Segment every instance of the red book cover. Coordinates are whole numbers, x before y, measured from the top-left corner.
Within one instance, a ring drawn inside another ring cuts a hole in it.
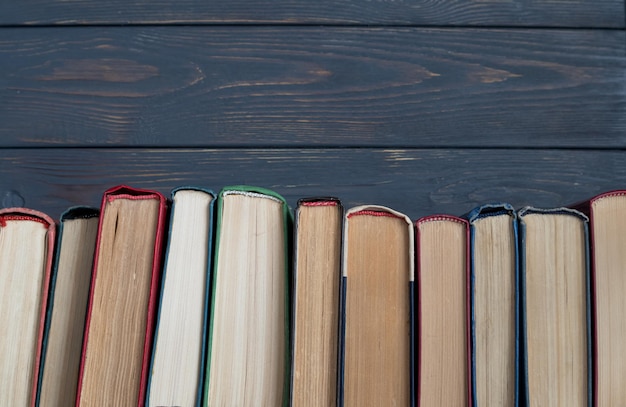
[[[592,377],[591,387],[590,391],[592,395],[591,400],[592,406],[599,405],[600,391],[604,391],[603,396],[610,398],[614,391],[618,394],[617,388],[613,389],[609,383],[612,379],[608,377],[606,387],[599,388],[599,352],[598,345],[599,341],[598,334],[598,298],[596,269],[597,251],[595,239],[596,238],[594,209],[594,205],[600,201],[609,198],[618,198],[626,196],[626,190],[614,190],[597,195],[586,201],[573,205],[573,208],[580,211],[589,217],[589,239],[590,263],[590,284],[591,288],[590,292],[591,322],[591,355]],[[605,300],[610,296],[606,293],[601,295]],[[617,380],[623,379],[622,375],[617,375]],[[616,387],[621,388],[621,383]],[[618,357],[613,360],[620,360]]]
[[[463,247],[465,260],[465,281],[463,282],[465,299],[465,325],[464,330],[466,353],[465,367],[467,380],[465,385],[467,389],[467,406],[472,407],[471,364],[471,311],[470,290],[471,286],[470,281],[470,243],[469,224],[467,220],[459,217],[448,215],[433,215],[421,218],[416,223],[416,265],[417,307],[416,320],[418,321],[417,332],[417,354],[416,369],[417,373],[416,398],[416,405],[420,407],[420,395],[423,385],[423,375],[427,374],[423,369],[421,362],[423,349],[422,348],[422,337],[429,333],[424,332],[422,301],[424,292],[430,288],[423,285],[424,281],[422,277],[423,270],[420,260],[422,253],[422,243],[423,235],[422,226],[427,223],[434,222],[453,222],[463,225],[465,240]],[[445,256],[452,256],[445,244],[442,248],[446,253],[439,253]],[[446,381],[445,377],[440,378],[442,382]]]
[[[85,384],[87,372],[86,368],[89,350],[90,342],[103,343],[111,342],[111,338],[93,337],[89,335],[105,335],[101,330],[92,332],[91,330],[94,320],[94,310],[96,306],[94,298],[98,281],[98,267],[103,247],[103,226],[109,204],[117,200],[129,200],[133,201],[154,200],[158,201],[158,213],[156,219],[146,219],[145,222],[156,222],[156,235],[149,238],[154,240],[152,263],[149,280],[149,291],[147,303],[140,306],[147,306],[143,344],[143,355],[141,363],[141,376],[136,391],[137,406],[142,407],[145,402],[145,396],[156,317],[164,237],[164,233],[166,229],[167,201],[163,195],[155,191],[137,189],[122,185],[109,189],[104,193],[101,206],[98,234],[95,252],[85,329],[76,401],[76,407],[80,406],[83,388]],[[116,394],[106,394],[105,396],[114,402]],[[126,267],[122,267],[125,269],[115,270],[116,273],[127,273]],[[124,375],[125,371],[117,371],[117,375]],[[122,357],[115,353],[112,357]],[[126,380],[122,379],[116,381],[123,382]],[[115,227],[116,232],[118,227],[116,222]]]
[[[25,220],[36,221],[42,224],[47,230],[47,250],[43,277],[41,289],[41,299],[39,309],[39,321],[37,331],[37,339],[35,351],[34,362],[32,369],[32,381],[30,403],[31,407],[35,407],[39,374],[38,376],[41,360],[41,352],[45,325],[46,309],[53,258],[55,241],[56,226],[54,221],[50,217],[43,213],[35,210],[24,208],[8,208],[0,210],[0,225],[9,220]]]

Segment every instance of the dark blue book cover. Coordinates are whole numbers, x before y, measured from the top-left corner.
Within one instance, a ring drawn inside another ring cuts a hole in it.
[[[43,385],[50,393],[62,398],[55,401],[65,403],[69,402],[74,403],[80,363],[81,348],[84,330],[84,322],[87,309],[87,304],[95,246],[99,211],[95,208],[84,206],[76,206],[68,209],[61,215],[59,224],[50,284],[48,304],[43,341],[36,405],[39,405]],[[89,255],[84,258],[82,263],[72,259],[73,255],[63,244],[66,239],[81,240],[85,251],[89,251]],[[76,284],[83,285],[82,290],[76,290],[69,292],[58,292],[56,288],[58,279],[71,280]],[[54,342],[49,348],[53,317],[53,313],[59,313],[59,320],[54,328],[57,332]],[[65,230],[67,222],[81,220],[80,228],[72,228],[74,236],[68,236]],[[52,379],[55,375],[57,379],[44,382],[44,373],[47,369],[60,369],[50,373]],[[63,300],[62,304],[55,306],[57,296],[61,296]],[[53,358],[55,363],[49,362],[49,366],[45,365],[49,358]]]
[[[590,269],[588,217],[576,210],[568,208],[541,209],[526,207],[518,211],[519,229],[519,245],[521,341],[521,379],[520,402],[522,406],[530,405],[531,400],[542,403],[542,397],[552,398],[573,406],[573,401],[563,400],[577,391],[576,402],[593,406],[593,373]],[[570,390],[558,393],[558,389],[567,388],[568,383],[575,383]],[[551,351],[545,351],[548,341],[553,343]],[[533,256],[540,256],[543,261],[539,262]],[[577,264],[571,259],[580,259]]]
[[[519,406],[519,277],[517,240],[518,236],[516,212],[511,205],[504,203],[494,203],[479,206],[466,215],[470,225],[470,263],[471,339],[471,379],[473,406],[478,407],[489,406],[489,400],[502,400],[506,405]],[[484,259],[476,255],[476,249],[490,250]],[[476,295],[483,297],[480,302],[486,309],[477,309]],[[480,375],[477,374],[477,362],[479,366]],[[490,292],[486,287],[492,287]],[[496,354],[500,357],[490,357]]]

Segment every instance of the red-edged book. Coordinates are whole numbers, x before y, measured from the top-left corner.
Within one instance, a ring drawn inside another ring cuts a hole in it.
[[[417,319],[418,323],[417,344],[417,406],[472,406],[470,363],[470,301],[469,226],[467,220],[449,215],[435,215],[419,219],[416,223]]]
[[[51,218],[41,212],[24,208],[9,208],[0,210],[0,386],[0,406],[35,406],[40,361],[49,284],[55,240],[55,223]]]
[[[167,207],[167,202],[163,195],[154,191],[136,189],[121,185],[105,191],[102,201],[90,291],[76,402],[76,406],[106,405],[142,407],[144,403],[155,320]]]
[[[590,252],[591,263],[590,272],[591,331],[589,340],[592,344],[591,358],[592,374],[592,382],[589,387],[591,406],[622,406],[626,405],[626,340],[626,276],[626,190],[615,190],[598,195],[574,207],[589,216]]]

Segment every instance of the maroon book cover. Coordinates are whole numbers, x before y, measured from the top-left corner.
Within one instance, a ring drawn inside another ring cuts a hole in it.
[[[590,296],[591,316],[591,343],[592,387],[591,391],[592,397],[592,406],[598,406],[598,346],[597,323],[598,315],[596,285],[596,250],[594,250],[595,245],[594,216],[594,203],[602,199],[619,196],[626,196],[626,190],[614,190],[597,195],[586,201],[573,205],[573,208],[580,211],[589,217],[589,239],[590,261],[590,281],[591,291]]]
[[[33,373],[30,402],[30,406],[34,407],[36,403],[36,399],[39,375],[38,374],[41,362],[41,353],[45,327],[46,309],[48,297],[50,278],[53,260],[55,240],[56,228],[55,222],[50,217],[43,213],[35,210],[24,208],[8,208],[0,210],[0,225],[7,220],[26,220],[40,222],[47,230],[47,249],[46,258],[41,290],[42,293],[41,298],[37,335],[36,352],[34,359]]]
[[[155,191],[137,189],[122,185],[107,190],[103,195],[94,260],[85,329],[76,401],[76,407],[81,405],[81,395],[84,376],[87,350],[89,342],[90,323],[92,319],[93,303],[98,270],[98,262],[101,246],[101,234],[108,203],[118,199],[142,200],[153,199],[159,202],[158,218],[156,222],[156,230],[148,301],[147,305],[147,317],[143,350],[140,386],[137,390],[138,407],[143,407],[149,370],[151,350],[155,326],[161,268],[163,244],[165,236],[167,209],[167,200],[163,195]]]
[[[416,351],[417,355],[416,368],[417,375],[416,382],[416,406],[420,406],[421,377],[424,373],[421,366],[422,344],[421,338],[423,333],[422,320],[422,293],[425,288],[422,284],[422,273],[420,261],[421,251],[421,240],[422,238],[421,227],[424,223],[438,221],[449,221],[462,224],[465,231],[465,297],[466,308],[465,315],[466,360],[465,365],[467,380],[467,406],[472,407],[471,364],[471,312],[470,291],[471,287],[470,278],[470,243],[469,224],[467,220],[459,217],[448,215],[432,215],[418,219],[415,224],[416,228],[416,266],[417,304],[416,319],[418,322],[416,338],[417,338]]]

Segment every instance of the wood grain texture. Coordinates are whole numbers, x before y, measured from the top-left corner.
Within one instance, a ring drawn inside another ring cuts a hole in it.
[[[599,30],[368,29],[364,28],[174,27],[77,28],[0,29],[0,146],[260,146],[394,146],[398,147],[467,146],[527,146],[626,147],[626,32]]]
[[[167,1],[115,0],[98,2],[85,0],[66,1],[25,0],[0,2],[0,24],[25,25],[57,24],[62,25],[107,24],[174,24],[191,23],[296,24],[364,24],[483,25],[511,26],[624,27],[624,3],[620,0],[492,0],[488,1],[440,0],[387,1],[383,0],[338,1],[322,0],[313,2],[304,0],[234,0],[225,2],[194,0]]]
[[[626,187],[626,154],[622,151],[585,151],[482,149],[473,150],[459,149],[400,150],[386,149],[320,149],[314,150],[280,149],[267,150],[137,149],[2,149],[0,154],[0,204],[3,208],[17,203],[41,210],[56,218],[69,206],[80,204],[98,206],[104,189],[123,183],[138,187],[156,189],[164,193],[177,186],[188,185],[205,186],[217,191],[225,185],[248,184],[271,188],[285,197],[293,209],[298,198],[309,196],[336,196],[342,199],[346,208],[362,204],[381,204],[402,212],[412,219],[435,213],[463,214],[480,204],[496,201],[506,201],[518,208],[527,205],[550,207],[566,205],[580,201],[601,192]]]

